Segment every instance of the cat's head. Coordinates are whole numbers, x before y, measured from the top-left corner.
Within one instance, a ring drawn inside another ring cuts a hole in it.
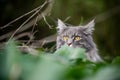
[[[92,39],[92,36],[91,36],[94,29],[95,22],[94,21],[94,20],[91,21],[87,24],[83,26],[67,26],[65,23],[58,19],[58,24],[57,29],[58,29],[57,44],[57,48],[59,48],[63,45],[65,44],[71,47],[75,47],[73,48],[77,47],[86,48],[84,49],[88,50],[94,47],[94,43]]]

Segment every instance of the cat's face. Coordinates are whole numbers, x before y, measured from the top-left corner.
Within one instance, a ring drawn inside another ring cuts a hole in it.
[[[64,28],[64,30],[60,31],[59,34],[59,38],[63,46],[65,44],[71,47],[77,48],[75,47],[80,47],[82,42],[83,42],[83,37],[82,39],[83,35],[81,34],[83,34],[80,28],[76,27],[66,27],[68,28]]]
[[[58,30],[57,43],[57,48],[59,48],[63,45],[65,44],[69,46],[70,47],[76,48],[77,47],[85,48],[87,52],[88,51],[90,50],[94,47],[94,43],[91,36],[93,30],[94,30],[93,26],[94,28],[94,20],[87,24],[88,25],[82,26],[67,26],[60,20],[58,20],[58,28],[57,26]]]

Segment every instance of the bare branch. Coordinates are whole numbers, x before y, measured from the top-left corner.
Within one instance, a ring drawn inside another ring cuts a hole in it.
[[[71,17],[72,16],[68,16],[64,21],[64,22],[68,21]]]
[[[41,14],[45,22],[49,27],[51,30],[52,28],[52,27],[47,21],[44,14]]]
[[[28,36],[29,38],[33,35],[30,34],[30,32],[24,32],[26,33],[22,33],[14,37],[14,39],[18,39],[24,37],[24,36]]]
[[[45,10],[42,11],[41,14],[44,14],[45,17],[47,15],[50,13],[51,10],[53,5],[53,0],[46,0],[47,1],[47,4],[46,5],[48,6],[45,8]],[[36,20],[36,18],[31,19],[29,22],[24,25],[23,25],[23,28],[19,29],[16,33],[19,33],[31,27],[32,27],[33,24],[35,23]],[[0,36],[0,40],[2,40],[11,36],[14,31],[12,31],[1,36]],[[41,15],[37,15],[38,16],[37,22],[40,21],[43,17]],[[48,5],[47,4],[48,4]],[[38,10],[38,9],[37,10]],[[36,11],[36,10],[35,10]]]
[[[33,38],[34,40],[34,34],[38,31],[33,32],[35,33],[30,33],[33,35],[29,37],[31,38],[27,41],[26,45],[28,45],[31,41],[32,43]]]
[[[39,9],[31,16],[24,22],[23,21],[23,25],[22,23],[18,28],[12,35],[10,38],[11,40],[18,31],[19,30],[31,19],[38,13],[39,13],[42,8],[45,6],[46,2],[40,7],[40,9]]]
[[[26,16],[34,12],[43,7],[46,3],[46,1],[43,5],[42,7],[41,5],[29,12],[28,12],[21,16],[17,18],[5,25],[1,27],[0,26],[1,29],[5,28],[9,26],[13,23]]]
[[[37,25],[38,17],[39,16],[37,16],[35,21],[33,25],[33,27],[31,33],[33,33],[36,25]]]
[[[20,51],[30,53],[32,55],[37,56],[38,55],[38,51],[33,48],[34,47],[31,47],[24,45],[22,46],[18,46],[18,48]]]
[[[46,37],[38,41],[32,43],[32,46],[40,47],[44,45],[45,44],[52,42],[55,42],[56,40],[56,36],[58,35],[54,34],[53,35]]]

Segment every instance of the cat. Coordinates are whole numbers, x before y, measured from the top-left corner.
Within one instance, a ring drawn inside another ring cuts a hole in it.
[[[76,48],[76,47],[80,48],[84,48],[86,53],[87,54],[85,54],[88,60],[94,62],[101,62],[103,61],[99,55],[98,54],[98,50],[95,43],[94,42],[92,37],[92,33],[94,29],[95,24],[94,20],[91,21],[87,24],[83,26],[73,26],[67,25],[59,19],[58,18],[57,33],[58,33],[56,41],[56,48],[58,49],[62,46],[66,44],[67,45],[70,47]]]

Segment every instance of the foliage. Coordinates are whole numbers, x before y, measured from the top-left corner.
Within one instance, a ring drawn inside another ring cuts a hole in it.
[[[56,51],[53,53],[43,52],[45,51],[39,49],[39,53],[36,57],[30,53],[26,54],[22,52],[19,51],[17,47],[15,42],[11,41],[7,43],[6,42],[6,46],[3,51],[2,49],[0,52],[0,80],[9,80],[7,79],[16,80],[39,80],[92,80],[120,80],[120,73],[119,69],[120,63],[120,56],[119,58],[120,46],[119,28],[120,14],[119,16],[120,10],[120,0],[94,0],[92,1],[88,0],[82,1],[84,0],[54,0],[55,3],[54,3],[52,11],[53,12],[49,12],[50,16],[45,16],[48,22],[54,26],[58,22],[56,22],[58,17],[59,18],[70,24],[77,25],[88,21],[92,18],[96,18],[96,24],[94,38],[95,41],[98,45],[99,50],[102,55],[111,62],[107,63],[94,63],[87,61],[85,56],[84,53],[84,49],[74,49],[64,46],[60,49]],[[0,20],[0,42],[1,40],[0,48],[3,47],[2,42],[6,41],[10,37],[14,30],[18,28],[20,24],[24,22],[27,18],[29,18],[32,14],[29,15],[15,23],[10,25],[2,30],[2,26],[3,26],[9,22],[26,13],[39,6],[42,6],[43,4],[46,0],[0,0],[0,7],[1,11]],[[46,24],[44,19],[42,19],[36,23],[37,17],[35,17],[35,26],[32,28],[37,27],[33,31],[35,32],[35,40],[40,40],[45,37],[51,35],[55,33],[55,28],[53,29],[49,29],[47,24]],[[31,37],[34,36],[31,31],[31,27],[27,25],[27,26],[22,28],[20,34],[21,35],[24,37],[19,39],[26,39],[26,36]],[[47,6],[46,6],[40,11],[41,14],[44,10],[46,11]],[[51,46],[51,42],[50,44],[45,45],[42,47],[47,46],[47,47]],[[55,40],[55,36],[53,39],[53,37],[48,39],[49,40]],[[25,36],[25,38],[23,32],[27,32]],[[17,34],[15,38],[16,38],[16,40],[19,35]],[[30,31],[30,36],[28,34]],[[115,56],[119,56],[115,58],[114,59]],[[29,29],[27,28],[25,27],[29,27]],[[39,44],[39,42],[36,43]]]
[[[64,46],[53,53],[52,54],[48,53],[50,54],[45,53],[47,52],[39,51],[39,55],[35,56],[28,53],[29,54],[24,54],[18,50],[16,45],[14,41],[8,41],[10,42],[6,43],[6,47],[5,47],[4,51],[1,51],[0,58],[0,64],[1,62],[0,71],[0,79],[3,80],[25,80],[119,80],[120,78],[120,71],[119,66],[120,57],[118,57],[115,59],[114,59],[112,63],[93,63],[86,60],[84,49],[77,49],[79,48],[74,49],[66,46]]]

